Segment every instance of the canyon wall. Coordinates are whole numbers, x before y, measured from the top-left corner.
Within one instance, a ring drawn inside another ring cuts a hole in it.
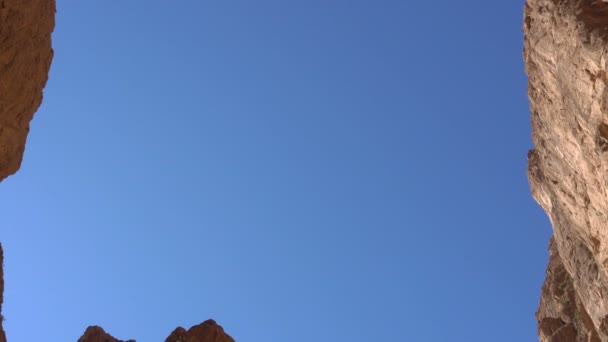
[[[47,81],[53,54],[51,46],[51,34],[55,25],[55,0],[0,0],[0,181],[17,171],[20,167],[31,120],[42,101],[42,91]]]
[[[537,314],[539,339],[543,342],[578,341],[593,342],[608,342],[608,81],[607,73],[608,41],[608,2],[601,0],[527,0],[524,10],[524,58],[528,81],[534,148],[528,154],[528,176],[532,194],[549,216],[553,229],[553,235],[549,247],[550,259],[541,293],[540,305]]]
[[[42,90],[46,84],[53,55],[51,44],[51,34],[55,25],[55,0],[0,0],[0,182],[17,171],[21,165],[30,122],[42,101]],[[208,320],[187,330],[181,327],[176,328],[165,341],[170,342],[235,342],[214,320]],[[109,335],[101,327],[91,326],[77,342],[122,342]],[[7,342],[3,324],[2,310],[4,287],[3,267],[4,268],[3,250],[0,244],[0,342]]]

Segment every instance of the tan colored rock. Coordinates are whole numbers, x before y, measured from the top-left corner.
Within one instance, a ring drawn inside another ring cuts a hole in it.
[[[30,122],[42,101],[42,91],[47,81],[53,54],[51,46],[51,34],[55,25],[55,0],[0,0],[0,181],[16,172],[21,164]]]
[[[550,258],[547,270],[546,280],[543,285],[539,310],[537,313],[538,323],[538,332],[541,341],[577,341],[576,336],[580,336],[580,341],[593,342],[599,342],[598,332],[587,312],[584,304],[578,296],[575,290],[572,278],[565,269],[553,238],[550,244]]]
[[[524,22],[525,45],[524,58],[529,79],[528,87],[532,116],[533,137],[535,149],[529,152],[528,173],[532,194],[549,216],[554,232],[550,250],[551,256],[537,316],[541,341],[608,341],[608,86],[608,3],[602,0],[528,0],[525,5]]]

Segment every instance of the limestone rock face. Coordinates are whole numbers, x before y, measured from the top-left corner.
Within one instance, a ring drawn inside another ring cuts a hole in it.
[[[550,248],[550,257],[547,269],[547,277],[543,285],[539,312],[537,314],[538,320],[538,328],[539,336],[541,341],[565,341],[563,342],[574,341],[600,342],[596,329],[584,305],[575,290],[572,278],[565,268],[561,260],[561,256],[557,250],[554,239],[551,239]],[[578,340],[576,336],[581,336]]]
[[[540,340],[544,342],[573,341],[608,342],[608,86],[608,2],[604,0],[526,0],[523,29],[525,37],[524,58],[529,81],[528,92],[531,107],[534,148],[528,155],[528,176],[532,194],[548,215],[553,227],[553,237],[550,246],[550,260],[537,314]]]
[[[55,25],[55,0],[0,0],[0,181],[17,171],[21,164],[30,122],[42,101],[42,91],[47,81],[53,53],[51,46],[51,34]]]

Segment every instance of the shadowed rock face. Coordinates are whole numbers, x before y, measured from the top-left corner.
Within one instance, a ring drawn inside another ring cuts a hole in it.
[[[230,336],[225,333],[222,327],[218,325],[214,320],[208,320],[200,324],[193,326],[187,331],[181,327],[176,328],[164,342],[236,342]]]
[[[524,57],[528,78],[528,93],[531,108],[534,148],[528,155],[528,176],[532,194],[550,218],[553,228],[553,237],[550,246],[550,259],[538,309],[539,337],[542,342],[608,342],[608,76],[608,2],[601,0],[527,0],[524,11]]]
[[[51,46],[51,36],[55,23],[55,0],[0,0],[0,181],[17,171],[21,164],[30,122],[42,101],[42,91],[47,81],[53,54]]]
[[[99,326],[89,326],[85,331],[82,337],[78,338],[78,342],[124,342],[126,341],[118,340],[107,333]],[[125,342],[135,342],[135,340],[129,340]]]
[[[198,325],[192,327],[187,331],[181,327],[176,328],[166,339],[165,342],[235,342],[230,336],[225,333],[222,327],[218,325],[215,321],[210,319]],[[131,340],[125,341],[117,339],[105,332],[101,327],[95,326],[91,326],[86,329],[85,334],[77,342],[135,342],[135,340]]]

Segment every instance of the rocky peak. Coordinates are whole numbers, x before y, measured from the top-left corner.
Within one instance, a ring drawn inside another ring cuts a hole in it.
[[[177,327],[165,340],[165,342],[235,342],[232,338],[224,332],[223,328],[217,324],[214,320],[210,319],[198,325],[196,325],[187,330],[182,327]],[[104,329],[98,326],[89,326],[82,337],[77,342],[137,342],[134,340],[125,341],[117,339],[104,331]]]
[[[210,319],[200,324],[194,326],[187,330],[182,327],[177,328],[166,338],[165,342],[235,342],[232,338],[224,332],[223,328],[217,324],[214,320]]]
[[[110,335],[111,334],[106,333],[104,329],[98,326],[89,326],[85,331],[82,337],[78,338],[78,342],[135,342],[135,340],[131,340],[125,341],[119,340]]]

